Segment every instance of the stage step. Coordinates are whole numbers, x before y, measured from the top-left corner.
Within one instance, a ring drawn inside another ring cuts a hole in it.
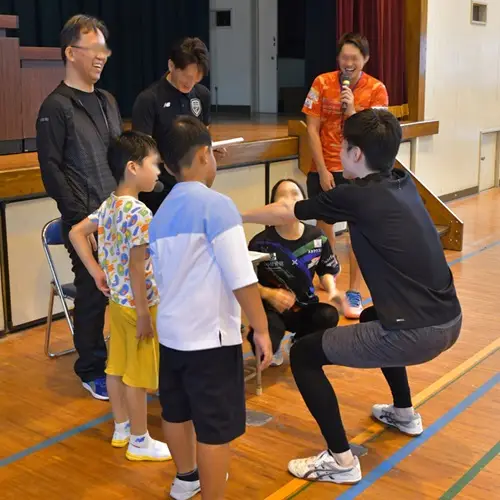
[[[440,237],[444,236],[445,235],[449,232],[450,228],[449,226],[443,225],[435,225],[436,228]]]

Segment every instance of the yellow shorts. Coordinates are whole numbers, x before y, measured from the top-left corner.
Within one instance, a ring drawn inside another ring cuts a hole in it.
[[[105,372],[109,375],[122,377],[123,383],[129,386],[153,390],[157,390],[158,386],[159,354],[159,348],[156,327],[157,306],[152,306],[150,310],[154,327],[154,338],[140,340],[136,338],[136,310],[110,301],[109,306],[110,320],[110,336],[107,365]]]

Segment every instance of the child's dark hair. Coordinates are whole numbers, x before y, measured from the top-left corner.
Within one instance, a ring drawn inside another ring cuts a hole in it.
[[[388,111],[383,109],[366,109],[353,115],[346,120],[344,124],[343,135],[348,144],[348,151],[353,147],[358,147],[363,152],[368,167],[376,172],[387,173],[391,171],[394,167],[395,159],[399,149],[402,137],[402,131],[400,123],[394,115]]]
[[[119,136],[112,139],[109,146],[108,153],[108,163],[112,173],[117,183],[120,183],[124,178],[127,162],[132,161],[140,164],[147,156],[158,153],[156,142],[151,136],[137,131],[125,131]]]
[[[270,203],[274,203],[275,201],[277,191],[280,185],[285,182],[290,182],[296,185],[297,187],[300,191],[303,196],[304,199],[308,198],[307,197],[304,189],[296,180],[287,178],[285,178],[280,180],[272,187],[270,198]]]
[[[169,170],[175,175],[179,174],[182,168],[189,168],[193,161],[195,155],[200,147],[207,146],[211,148],[212,144],[212,139],[207,127],[199,120],[192,116],[178,116],[174,121],[172,126],[166,138],[166,156],[164,160]]]

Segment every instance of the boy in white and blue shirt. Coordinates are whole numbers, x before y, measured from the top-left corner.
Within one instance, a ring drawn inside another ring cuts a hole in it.
[[[178,470],[170,494],[175,499],[186,499],[194,496],[202,489],[207,498],[223,498],[229,461],[229,443],[245,432],[245,396],[241,330],[241,304],[255,332],[255,342],[262,354],[261,368],[268,367],[272,357],[267,321],[257,286],[257,280],[248,252],[240,215],[233,202],[227,197],[210,189],[216,174],[216,163],[211,146],[212,142],[207,128],[198,120],[188,116],[176,119],[169,135],[168,157],[163,159],[178,181],[157,212],[149,228],[150,246],[153,256],[154,271],[160,296],[157,325],[160,348],[160,395],[165,436]]]

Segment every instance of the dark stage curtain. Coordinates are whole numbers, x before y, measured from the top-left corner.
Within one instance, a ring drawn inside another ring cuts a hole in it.
[[[309,88],[315,77],[322,73],[333,71],[337,68],[336,56],[337,32],[337,9],[336,0],[306,0],[306,5],[305,52],[305,83]]]
[[[370,43],[371,57],[365,69],[368,73],[384,82],[388,90],[390,105],[399,105],[407,103],[406,63],[405,46],[405,33],[404,2],[400,0],[337,0],[338,11],[337,22],[337,28],[339,36],[344,33],[354,31],[365,35]]]
[[[164,0],[0,0],[0,13],[19,15],[19,26],[18,35],[22,46],[59,46],[59,33],[65,21],[75,14],[80,13],[93,15],[102,19],[106,24],[110,32],[109,45],[114,52],[104,70],[98,86],[109,90],[117,98],[123,117],[130,117],[133,103],[138,93],[159,77],[166,71],[170,47],[175,41],[184,36],[198,36],[209,46],[209,0],[184,0],[180,1]],[[209,85],[208,77],[203,83]]]

